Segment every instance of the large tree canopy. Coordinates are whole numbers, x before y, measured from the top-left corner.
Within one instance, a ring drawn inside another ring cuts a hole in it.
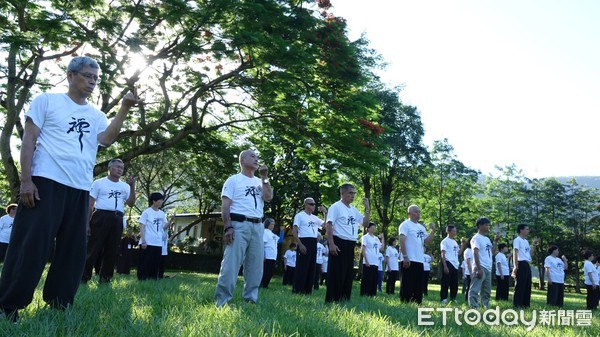
[[[195,0],[33,1],[9,0],[0,4],[0,52],[8,61],[0,65],[1,112],[4,122],[1,137],[0,152],[14,200],[18,196],[19,182],[17,170],[11,150],[11,139],[22,136],[22,120],[18,117],[35,94],[65,82],[65,66],[71,55],[88,55],[98,60],[102,69],[98,94],[90,98],[110,117],[114,115],[123,96],[136,86],[146,102],[130,115],[115,146],[101,152],[95,174],[105,171],[105,161],[118,154],[126,163],[141,155],[157,153],[172,147],[190,137],[209,137],[219,132],[248,127],[248,122],[265,119],[285,136],[294,137],[300,135],[314,147],[305,147],[299,153],[312,152],[313,158],[326,159],[331,166],[341,165],[356,152],[364,167],[368,165],[373,142],[368,141],[370,132],[359,120],[377,120],[373,100],[361,88],[366,82],[365,73],[372,61],[366,55],[364,44],[347,40],[345,21],[326,14],[327,3],[295,0],[211,1]],[[204,142],[199,142],[196,151],[212,151]],[[316,147],[322,149],[316,157]]]

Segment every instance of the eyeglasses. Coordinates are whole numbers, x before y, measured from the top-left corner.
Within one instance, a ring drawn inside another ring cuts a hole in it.
[[[315,206],[317,204],[313,203],[307,203],[307,205]]]
[[[88,79],[92,79],[97,83],[101,82],[100,81],[100,79],[97,75],[90,73],[85,73],[81,72],[73,71],[73,73],[79,74],[85,78]]]

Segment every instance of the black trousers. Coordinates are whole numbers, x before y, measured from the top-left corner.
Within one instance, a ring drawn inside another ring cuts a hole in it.
[[[295,272],[295,267],[286,266],[285,269],[282,282],[283,285],[293,285],[293,281]]]
[[[157,279],[159,278],[159,270],[160,262],[162,255],[162,246],[155,246],[147,245],[145,249],[140,248],[139,267],[138,266],[137,276],[138,280]]]
[[[92,276],[92,269],[99,256],[101,260],[99,273],[100,277],[100,282],[108,282],[113,277],[121,238],[123,231],[123,217],[117,215],[113,212],[100,210],[95,210],[91,218],[90,223],[91,236],[88,238],[86,262],[82,280],[88,282]]]
[[[530,306],[532,279],[531,271],[529,263],[526,261],[518,261],[518,267],[517,276],[515,282],[515,286],[513,298],[513,306],[516,307],[530,307]]]
[[[7,243],[2,243],[4,242],[0,243],[0,262],[3,262],[5,258],[7,249],[9,244]]]
[[[548,284],[547,293],[547,304],[559,307],[562,307],[564,303],[564,283],[559,283],[553,282],[552,284]]]
[[[360,291],[360,296],[376,296],[377,292],[378,274],[378,265],[371,265],[367,267],[366,264],[363,264],[361,284]]]
[[[13,225],[10,242],[0,279],[0,306],[7,311],[24,308],[32,301],[34,292],[48,260],[50,252],[54,248],[54,256],[47,275],[43,291],[43,300],[55,308],[65,308],[72,304],[81,280],[85,262],[86,240],[86,225],[88,218],[89,192],[72,188],[43,177],[32,177],[38,191],[41,200],[35,200],[34,208],[26,208],[19,204]]]
[[[585,284],[587,292],[586,297],[586,307],[588,310],[592,310],[597,308],[598,306],[598,302],[599,290],[597,286],[594,290],[593,286]]]
[[[442,272],[441,288],[440,292],[440,296],[441,300],[448,299],[452,301],[456,300],[458,289],[458,271],[451,262],[446,261],[447,268],[448,266],[449,273]],[[450,291],[450,297],[448,298],[448,294]]]
[[[462,291],[465,296],[465,302],[468,303],[468,297],[471,280],[471,276],[469,275],[465,275],[463,281],[463,287]]]
[[[508,275],[504,275],[504,279],[502,280],[500,276],[496,276],[497,285],[496,292],[496,300],[501,300],[508,301],[509,297],[509,280],[510,276]]]
[[[351,240],[345,240],[335,236],[333,238],[335,244],[340,251],[336,256],[330,250],[327,274],[327,287],[325,301],[326,303],[350,300],[352,289],[352,283],[354,279],[354,253],[356,242]]]
[[[420,304],[422,301],[424,284],[425,280],[423,280],[425,273],[423,269],[423,263],[411,261],[409,268],[402,267],[402,278],[400,290],[400,298],[402,302],[406,303],[410,302],[414,302]]]
[[[314,281],[316,265],[317,242],[317,238],[300,238],[301,243],[306,247],[306,253],[302,254],[298,248],[297,253],[296,267],[294,275],[292,292],[296,293],[307,294],[311,294],[314,286]]]
[[[263,273],[261,281],[260,287],[264,288],[268,288],[268,286],[270,282],[273,275],[275,263],[276,263],[276,260],[266,259],[265,258],[263,265]]]
[[[322,269],[322,264],[317,263],[315,268],[314,285],[314,289],[317,290],[319,289],[319,283],[321,279]]]
[[[423,289],[422,291],[423,295],[428,295],[428,285],[430,273],[430,270],[426,270],[428,271],[423,271],[423,284],[422,282]]]
[[[394,294],[395,292],[395,288],[396,282],[398,278],[398,271],[396,270],[387,271],[386,289],[386,293],[389,294]]]
[[[158,273],[158,277],[159,279],[163,279],[166,266],[167,255],[162,255],[162,246],[161,249],[161,255],[159,260]]]

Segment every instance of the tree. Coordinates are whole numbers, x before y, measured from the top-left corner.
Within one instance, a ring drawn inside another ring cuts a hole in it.
[[[85,54],[98,59],[102,70],[99,94],[91,98],[109,117],[113,116],[122,97],[136,85],[147,101],[127,120],[115,146],[104,151],[103,158],[120,157],[127,163],[140,156],[154,154],[173,147],[190,137],[213,137],[221,132],[247,128],[250,121],[270,119],[281,133],[297,134],[295,121],[305,113],[316,114],[317,118],[302,131],[324,149],[321,159],[337,151],[365,154],[370,148],[355,146],[367,132],[358,122],[360,117],[371,115],[369,96],[359,89],[363,82],[361,74],[370,64],[358,61],[361,56],[360,44],[347,41],[344,19],[321,14],[312,2],[279,0],[187,2],[182,0],[116,1],[79,1],[23,2],[11,0],[0,4],[0,22],[5,28],[0,36],[0,52],[7,55],[8,63],[0,69],[1,107],[6,122],[1,135],[0,152],[13,199],[18,197],[19,181],[15,162],[10,150],[12,136],[22,136],[22,126],[18,116],[33,94],[64,81],[63,57]],[[106,162],[99,162],[95,169],[95,175],[105,171]],[[365,167],[372,156],[358,156]],[[335,164],[345,161],[339,155]]]

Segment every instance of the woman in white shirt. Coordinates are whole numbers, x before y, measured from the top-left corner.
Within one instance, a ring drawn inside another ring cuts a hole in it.
[[[262,288],[267,288],[273,275],[274,267],[276,262],[277,256],[277,245],[280,239],[280,237],[272,232],[275,225],[275,221],[271,218],[267,218],[264,222],[263,245],[264,243],[264,258],[263,273],[260,286]]]
[[[549,247],[548,251],[549,255],[545,259],[544,264],[546,276],[548,284],[547,291],[547,304],[559,307],[563,307],[564,293],[564,287],[565,271],[568,267],[568,262],[565,256],[563,254],[562,259],[558,257],[559,252],[558,247],[553,245]]]
[[[598,297],[598,288],[596,278],[597,278],[595,265],[594,264],[595,258],[594,254],[590,251],[584,251],[584,259],[585,259],[583,271],[584,275],[584,283],[586,287],[587,292],[586,297],[586,307],[588,310],[592,310],[596,308],[598,304],[597,295]]]
[[[388,247],[386,248],[385,261],[387,274],[386,287],[386,294],[394,294],[396,282],[398,279],[399,266],[398,259],[399,253],[398,248],[396,244],[398,240],[394,237],[388,238]]]
[[[378,267],[379,263],[377,253],[383,250],[384,246],[383,241],[383,236],[381,233],[378,238],[374,235],[375,227],[375,223],[369,222],[367,229],[367,233],[362,237],[361,254],[363,264],[360,294],[362,296],[375,296],[377,291]]]
[[[17,204],[9,204],[6,208],[6,214],[0,218],[0,262],[3,262],[6,254],[7,249],[9,244],[11,232],[12,232],[13,221],[16,214]]]

